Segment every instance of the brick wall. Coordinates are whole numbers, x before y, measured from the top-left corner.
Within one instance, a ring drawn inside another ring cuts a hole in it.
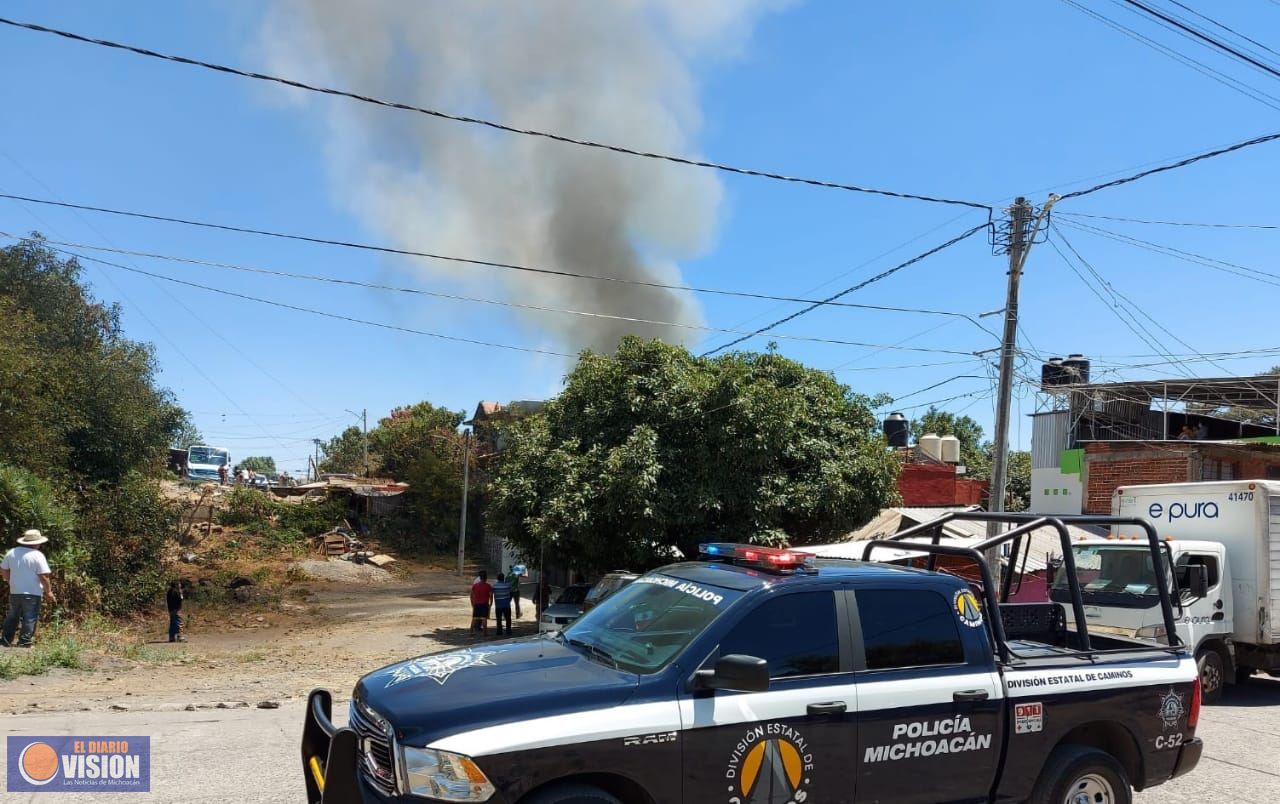
[[[952,465],[914,464],[904,464],[897,484],[904,506],[939,506],[981,504],[986,500],[987,483],[957,476],[955,469]]]
[[[1235,479],[1267,479],[1268,473],[1280,471],[1280,448],[1268,445],[1240,445],[1185,442],[1099,442],[1085,445],[1084,478],[1086,499],[1084,513],[1110,514],[1113,495],[1116,488],[1125,485],[1191,482],[1206,480],[1205,463],[1215,461],[1229,463]]]

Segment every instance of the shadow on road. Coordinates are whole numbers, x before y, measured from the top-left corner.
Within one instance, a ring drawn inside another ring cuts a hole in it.
[[[1276,706],[1280,705],[1280,680],[1267,677],[1254,675],[1247,683],[1226,687],[1222,698],[1214,707],[1231,707],[1246,708]]]
[[[487,635],[480,635],[473,632],[467,627],[441,628],[418,634],[409,634],[411,638],[427,639],[436,641],[451,646],[459,647],[470,646],[495,642],[503,639],[530,636],[537,633],[536,625],[532,623],[518,623],[514,625],[511,637],[504,635],[499,638],[491,622]]]

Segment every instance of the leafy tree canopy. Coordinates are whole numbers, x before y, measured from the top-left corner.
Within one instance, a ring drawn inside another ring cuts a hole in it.
[[[89,295],[76,260],[63,260],[36,238],[0,249],[0,457],[48,478],[116,482],[133,470],[150,471],[163,464],[169,443],[187,418],[170,393],[154,385],[155,362],[151,347],[122,337],[117,307],[101,304]]]
[[[250,456],[239,462],[235,467],[235,472],[242,469],[268,475],[275,475],[277,472],[274,458],[270,456]]]
[[[532,558],[545,546],[547,557],[585,569],[645,568],[681,555],[695,555],[700,541],[731,541],[812,543],[836,537],[867,520],[896,498],[897,463],[881,436],[872,406],[880,401],[854,393],[827,374],[773,353],[734,353],[710,359],[693,357],[685,348],[627,337],[613,356],[585,352],[567,379],[565,390],[542,411],[508,427],[507,444],[491,481],[487,525]]]

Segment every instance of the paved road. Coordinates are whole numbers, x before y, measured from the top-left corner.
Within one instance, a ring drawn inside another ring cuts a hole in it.
[[[187,804],[218,802],[254,804],[301,804],[303,797],[298,755],[298,737],[304,703],[295,699],[278,710],[241,709],[164,712],[81,712],[0,718],[0,734],[51,734],[152,735],[152,793],[148,795],[122,795],[60,794],[59,802],[102,801],[111,804],[126,804],[125,800]],[[1206,756],[1193,774],[1136,797],[1140,804],[1195,802],[1275,802],[1280,798],[1280,681],[1260,680],[1229,696],[1224,704],[1203,710],[1199,733],[1206,741]],[[17,804],[39,804],[49,796],[0,794],[0,800]]]

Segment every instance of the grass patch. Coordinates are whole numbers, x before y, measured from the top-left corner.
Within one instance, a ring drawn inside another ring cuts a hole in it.
[[[254,663],[264,661],[267,657],[266,651],[262,650],[252,650],[236,656],[236,661],[240,663]]]
[[[0,679],[9,680],[25,675],[41,675],[55,668],[82,669],[87,665],[84,646],[75,635],[62,633],[42,636],[37,631],[36,646],[29,649],[14,648],[6,649],[0,655]]]

